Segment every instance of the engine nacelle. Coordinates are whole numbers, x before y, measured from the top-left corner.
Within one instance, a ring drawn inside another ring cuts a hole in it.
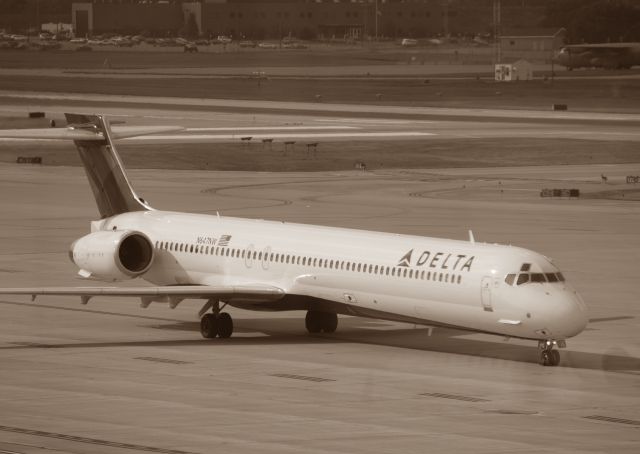
[[[81,270],[81,274],[98,279],[115,281],[136,278],[147,272],[153,263],[154,255],[154,249],[152,243],[147,236],[140,232],[124,230],[126,231],[99,231],[91,233],[75,241],[71,246],[69,253],[71,259]]]

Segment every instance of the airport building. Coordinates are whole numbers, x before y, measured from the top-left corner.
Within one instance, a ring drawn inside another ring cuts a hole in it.
[[[417,38],[484,34],[493,31],[493,0],[211,0],[189,1],[151,0],[94,0],[72,3],[72,19],[77,36],[110,32],[130,34],[146,31],[157,36],[175,35],[184,32],[189,23],[194,24],[201,36],[227,35],[237,39],[274,39],[290,36],[306,39],[334,39],[341,40]],[[544,12],[546,0],[501,0],[501,14],[503,22],[515,28],[536,26]]]

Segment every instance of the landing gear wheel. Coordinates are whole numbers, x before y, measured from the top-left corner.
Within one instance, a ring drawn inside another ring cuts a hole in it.
[[[215,338],[218,334],[218,320],[215,314],[208,313],[204,315],[201,319],[200,323],[200,327],[201,335],[205,338]]]
[[[308,311],[305,318],[305,325],[308,332],[313,334],[321,332],[322,328],[322,317],[323,313],[316,311]]]
[[[555,341],[541,341],[539,344],[540,351],[539,364],[545,366],[557,366],[560,361],[560,355],[559,351],[552,349],[556,343]]]
[[[231,316],[227,313],[220,313],[218,317],[218,336],[221,338],[228,338],[232,336],[233,330],[233,321]]]
[[[550,356],[550,351],[546,350],[542,350],[540,353],[539,364],[543,366],[551,366],[550,362],[551,360]]]

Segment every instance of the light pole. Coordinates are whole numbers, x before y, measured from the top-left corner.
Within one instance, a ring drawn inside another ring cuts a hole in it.
[[[378,39],[378,13],[379,15],[378,6],[378,0],[375,0],[375,40],[377,43]]]

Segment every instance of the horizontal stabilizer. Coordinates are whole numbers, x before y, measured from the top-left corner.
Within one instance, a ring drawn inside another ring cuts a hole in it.
[[[62,140],[101,141],[105,140],[103,133],[92,128],[85,127],[84,125],[72,125],[65,128],[18,129],[14,129],[0,130],[0,138],[15,139],[54,140]],[[161,133],[176,132],[184,129],[183,127],[173,126],[111,126],[111,138],[115,140],[139,136]]]

